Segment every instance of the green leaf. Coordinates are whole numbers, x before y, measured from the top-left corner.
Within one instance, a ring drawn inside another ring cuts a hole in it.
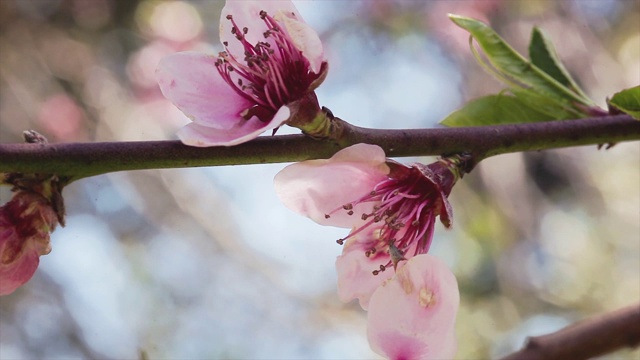
[[[569,73],[563,65],[556,52],[554,47],[549,39],[540,28],[534,27],[532,31],[529,49],[529,55],[532,63],[560,83],[589,102],[591,101],[572,78]]]
[[[608,100],[609,105],[614,107],[619,110],[630,115],[636,119],[640,120],[640,85],[632,88],[626,89],[615,94],[613,96],[610,100]]]
[[[471,101],[467,103],[461,108],[448,115],[441,123],[446,126],[453,127],[495,125],[543,121],[552,119],[551,117],[536,110],[530,107],[518,98],[507,94],[501,94],[482,97]]]
[[[583,112],[579,111],[565,102],[549,96],[542,95],[531,90],[512,88],[510,90],[522,103],[535,110],[546,115],[551,119],[555,120],[572,119],[579,118],[587,115]]]
[[[450,19],[459,26],[468,31],[477,42],[484,52],[488,60],[497,72],[497,76],[510,87],[528,89],[549,97],[554,97],[567,103],[578,102],[589,106],[593,105],[590,101],[575,93],[565,86],[530,62],[508,45],[501,37],[485,24],[478,20],[450,14]]]

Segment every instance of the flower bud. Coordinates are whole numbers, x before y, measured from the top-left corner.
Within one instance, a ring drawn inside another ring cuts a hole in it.
[[[16,192],[11,200],[0,208],[0,295],[6,295],[11,293],[28,281],[33,275],[39,263],[39,256],[48,254],[51,250],[50,239],[50,232],[54,230],[58,222],[58,215],[51,205],[50,201],[38,193],[20,190]]]

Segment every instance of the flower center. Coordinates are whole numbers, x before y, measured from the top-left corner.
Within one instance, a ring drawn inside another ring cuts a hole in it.
[[[256,115],[261,121],[269,121],[280,107],[302,97],[317,76],[309,71],[309,62],[296,47],[290,36],[280,28],[276,20],[270,16],[264,11],[260,11],[260,17],[268,27],[263,36],[272,40],[271,42],[261,41],[254,45],[247,41],[246,36],[250,30],[246,27],[240,28],[230,14],[225,17],[232,22],[231,32],[242,45],[244,52],[244,57],[241,61],[228,51],[220,52],[216,64],[218,71],[224,80],[242,97],[252,102],[253,106],[245,110],[241,115],[247,120]],[[223,46],[228,47],[228,42],[224,41]]]
[[[353,208],[357,205],[367,203],[373,204],[369,212],[361,214],[361,218],[367,222],[355,229],[345,238],[336,241],[340,244],[344,244],[345,240],[351,238],[364,231],[371,231],[373,225],[373,235],[370,248],[365,251],[365,255],[369,257],[382,251],[388,253],[390,258],[386,264],[381,264],[378,270],[374,270],[372,274],[376,275],[391,265],[395,268],[399,261],[406,260],[404,256],[413,249],[409,256],[426,253],[430,247],[434,229],[435,219],[440,210],[440,197],[435,185],[425,178],[418,168],[411,166],[402,178],[398,179],[390,177],[379,182],[370,193],[333,211],[324,217],[328,218],[337,211],[346,211],[348,215],[354,215]]]

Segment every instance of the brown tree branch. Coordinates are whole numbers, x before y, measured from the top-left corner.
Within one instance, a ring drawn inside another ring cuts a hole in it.
[[[489,156],[507,153],[594,144],[607,144],[625,141],[640,140],[640,122],[627,115],[618,115],[583,119],[506,125],[452,128],[390,130],[359,128],[338,120],[336,125],[341,127],[341,135],[336,141],[312,139],[303,135],[290,135],[269,137],[263,136],[249,142],[232,147],[219,147],[199,148],[186,146],[178,141],[163,141],[41,144],[0,144],[0,173],[34,173],[55,174],[71,180],[110,172],[131,170],[289,162],[329,157],[340,149],[356,143],[366,143],[380,145],[389,157],[453,154],[467,152],[477,161]]]
[[[631,306],[590,318],[571,325],[551,334],[529,338],[524,348],[503,358],[502,360],[573,360],[588,359],[626,347],[637,347],[640,343],[640,303]]]

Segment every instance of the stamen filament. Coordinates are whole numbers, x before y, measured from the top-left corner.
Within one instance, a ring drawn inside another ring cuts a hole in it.
[[[222,42],[227,50],[220,53],[215,65],[222,79],[239,95],[253,104],[250,108],[257,106],[262,107],[260,120],[267,121],[269,116],[273,116],[281,107],[306,95],[311,84],[317,79],[318,75],[311,72],[309,68],[309,62],[297,48],[293,40],[274,18],[265,11],[260,11],[259,15],[268,29],[263,34],[267,41],[260,41],[252,45],[245,36],[252,30],[247,27],[241,28],[230,14],[225,17],[231,24],[231,33],[236,40],[240,42],[244,56],[242,61],[229,51],[229,41]],[[246,109],[243,113],[248,116],[255,113]]]

